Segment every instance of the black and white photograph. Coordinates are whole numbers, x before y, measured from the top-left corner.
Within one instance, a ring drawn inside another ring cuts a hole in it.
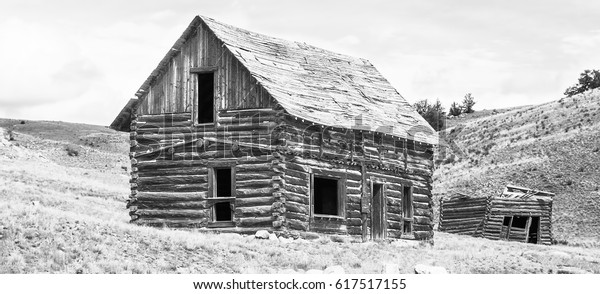
[[[1,0],[0,13],[0,281],[13,293],[82,291],[90,287],[99,291],[209,293],[381,293],[436,290],[474,294],[498,280],[498,291],[548,291],[588,289],[600,269],[600,2],[575,0],[523,1],[428,0],[424,1],[351,1],[199,0],[147,1]],[[89,278],[96,286],[68,283]],[[133,273],[144,282],[129,283]],[[48,288],[38,288],[44,279],[50,280]]]

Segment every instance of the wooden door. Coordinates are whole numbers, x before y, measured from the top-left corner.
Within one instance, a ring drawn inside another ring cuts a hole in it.
[[[384,185],[380,183],[372,183],[371,190],[373,199],[372,200],[372,239],[384,239],[386,236],[386,225],[385,200]]]

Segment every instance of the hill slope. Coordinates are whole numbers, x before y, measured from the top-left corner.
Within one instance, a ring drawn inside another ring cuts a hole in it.
[[[151,228],[130,224],[124,201],[128,196],[128,134],[117,133],[103,127],[56,122],[44,122],[9,120],[0,120],[0,273],[76,273],[276,273],[285,269],[293,269],[300,272],[310,269],[323,269],[330,265],[340,265],[349,273],[382,273],[386,264],[394,264],[403,273],[411,273],[416,263],[444,266],[452,273],[546,273],[586,271],[600,273],[600,248],[588,248],[561,246],[543,246],[481,239],[436,233],[435,246],[417,242],[370,242],[364,243],[334,242],[325,237],[312,241],[295,240],[286,242],[255,239],[238,235]],[[14,140],[10,141],[9,129]]]
[[[449,151],[445,160],[438,166],[434,175],[434,193],[438,198],[456,191],[471,193],[478,195],[499,194],[507,183],[556,193],[553,215],[553,230],[555,238],[561,242],[577,243],[596,242],[600,239],[600,147],[600,89],[583,94],[536,106],[527,106],[492,112],[488,111],[481,114],[456,120],[449,120],[450,127],[445,132],[446,141],[455,143],[454,151]]]

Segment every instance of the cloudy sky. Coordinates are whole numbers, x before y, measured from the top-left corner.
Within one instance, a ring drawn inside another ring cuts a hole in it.
[[[556,1],[484,1],[480,0],[424,1],[272,1],[268,0],[236,1],[149,0],[139,1],[110,0],[94,1],[70,0],[1,0],[0,8],[0,117],[69,121],[108,125],[125,103],[131,97],[197,13],[250,30],[291,40],[301,41],[330,50],[369,59],[409,102],[425,99],[440,99],[447,108],[452,101],[460,101],[466,92],[471,92],[477,101],[476,109],[488,109],[540,103],[560,98],[565,88],[575,83],[579,73],[588,68],[600,68],[600,1],[580,0]]]

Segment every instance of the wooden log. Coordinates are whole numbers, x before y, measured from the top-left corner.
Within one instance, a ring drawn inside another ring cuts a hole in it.
[[[285,197],[286,201],[291,201],[296,202],[302,204],[309,204],[309,197],[306,195],[301,194],[292,192],[293,191],[286,191],[285,193]]]
[[[198,167],[206,167],[208,160],[199,160],[181,161],[177,161],[165,160],[163,161],[159,160],[157,161],[138,161],[137,166],[140,172],[142,171],[159,169],[166,168],[177,168]]]
[[[257,206],[267,206],[265,205],[271,206],[275,201],[275,199],[271,196],[265,196],[263,197],[239,198],[236,198],[235,205],[236,203],[236,207]]]
[[[290,201],[286,201],[285,206],[287,211],[308,215],[309,213],[309,206],[305,204]]]
[[[299,221],[305,223],[306,226],[308,226],[309,219],[309,215],[308,214],[292,212],[293,211],[286,211],[286,219],[289,220],[294,220]]]
[[[150,192],[138,191],[136,197],[140,201],[198,201],[206,199],[207,195],[207,192]]]
[[[259,197],[272,196],[274,191],[273,188],[268,187],[270,188],[261,188],[241,189],[237,189],[236,191],[236,195],[238,198],[242,198]]]
[[[209,215],[208,211],[204,210],[190,209],[139,209],[134,213],[141,217],[149,218],[153,217],[160,218],[181,218],[200,219],[208,217]]]
[[[240,207],[236,207],[236,213],[240,213],[242,216],[240,217],[266,217],[271,215],[272,213],[272,206],[270,205],[266,205],[264,206],[260,206]]]
[[[139,209],[206,209],[210,207],[207,201],[158,201],[154,200],[152,201],[138,201],[135,203]]]
[[[236,184],[237,188],[262,188],[271,186],[272,182],[272,179],[264,179],[244,180],[237,180],[236,178]]]
[[[287,173],[284,178],[285,179],[285,183],[288,184],[299,186],[308,186],[309,182],[308,179],[304,178],[298,178],[290,176]]]
[[[296,230],[307,231],[309,230],[308,223],[307,221],[298,220],[294,219],[287,219],[287,226],[291,229]]]
[[[236,223],[239,225],[237,226],[246,227],[254,227],[263,226],[272,227],[272,223],[275,219],[271,216],[264,216],[262,217],[243,217],[238,219]]]
[[[240,163],[235,169],[239,172],[254,172],[262,170],[270,170],[272,169],[272,165],[269,161],[269,163],[250,163],[252,164]]]
[[[309,190],[307,186],[298,186],[286,183],[285,188],[286,190],[291,192],[294,193],[302,195],[309,195]]]
[[[426,225],[431,224],[432,221],[431,221],[430,217],[416,216],[414,216],[413,219],[415,224],[424,224]]]
[[[153,218],[147,219],[141,218],[134,221],[135,224],[141,225],[163,227],[161,226],[174,227],[180,227],[197,228],[206,226],[208,222],[208,218],[202,219],[174,219],[170,218],[166,219],[162,218]]]
[[[199,175],[203,175],[207,174],[207,168],[203,167],[185,167],[181,168],[165,168],[161,169],[145,170],[138,172],[139,177],[144,177],[165,176],[176,176]]]
[[[300,179],[305,179],[307,182],[308,180],[308,173],[303,171],[299,171],[292,169],[288,168],[287,162],[285,165],[286,168],[285,173],[286,178],[287,176],[292,177]]]
[[[167,114],[145,115],[140,115],[137,117],[138,123],[146,123],[155,122],[159,123],[166,122],[174,122],[191,121],[191,113],[187,112],[185,113],[175,113]]]
[[[185,175],[181,176],[162,176],[140,177],[137,180],[139,186],[148,185],[160,185],[181,184],[196,183],[198,184],[207,182],[207,175]]]

